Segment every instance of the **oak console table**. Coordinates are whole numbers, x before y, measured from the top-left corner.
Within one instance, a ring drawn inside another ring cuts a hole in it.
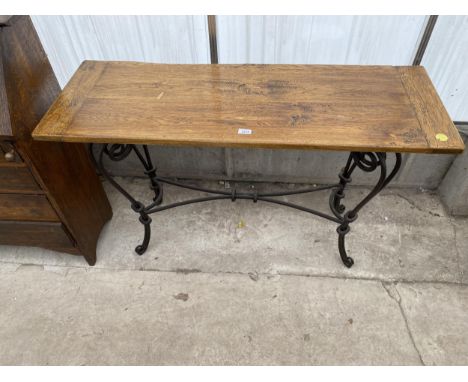
[[[361,209],[395,177],[401,165],[401,153],[461,153],[464,148],[463,142],[445,109],[423,67],[292,65],[174,65],[124,62],[84,61],[32,134],[38,140],[103,144],[95,161],[102,174],[128,199],[144,228],[144,240],[135,249],[140,256],[146,251],[150,238],[151,214],[187,204],[216,200],[247,199],[278,204],[298,209],[329,220],[337,224],[339,254],[345,266],[350,267],[355,263],[346,253],[345,237]],[[266,193],[212,190],[158,176],[146,145],[177,145],[350,151],[350,156],[339,174],[337,184],[292,191]],[[155,196],[149,205],[135,199],[112,178],[104,166],[104,157],[117,162],[123,160],[132,153],[138,155]],[[351,181],[351,174],[358,169],[365,172],[379,171],[378,181],[368,195],[354,207],[348,209],[342,204],[347,184]],[[285,201],[275,197],[330,189],[330,214]],[[164,183],[205,192],[209,196],[163,205],[162,201]],[[386,164],[389,153],[396,157],[392,168]]]

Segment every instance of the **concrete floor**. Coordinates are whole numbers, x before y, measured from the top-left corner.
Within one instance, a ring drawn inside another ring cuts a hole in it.
[[[355,267],[347,270],[340,262],[334,224],[301,212],[275,205],[238,201],[234,203],[218,201],[187,206],[153,215],[153,238],[147,253],[140,257],[132,251],[142,237],[142,228],[124,199],[105,183],[115,214],[100,236],[97,266],[89,268],[82,258],[34,248],[0,246],[0,364],[69,365],[168,365],[440,365],[468,365],[468,219],[449,218],[433,193],[393,189],[385,191],[363,210],[347,238],[349,253],[354,257]],[[311,207],[326,209],[328,191],[287,198]],[[121,180],[136,196],[146,197],[146,180],[126,178]],[[193,192],[166,186],[165,203],[193,196]],[[356,187],[347,193],[348,205],[352,204],[367,191]]]

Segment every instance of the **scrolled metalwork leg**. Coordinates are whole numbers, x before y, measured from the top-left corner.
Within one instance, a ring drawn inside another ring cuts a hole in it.
[[[367,153],[352,152],[344,169],[340,174],[340,183],[338,188],[333,191],[330,200],[330,207],[335,216],[339,217],[342,222],[337,228],[338,238],[338,246],[341,259],[345,266],[349,268],[353,266],[354,260],[348,256],[345,246],[345,237],[350,231],[350,223],[354,222],[358,216],[358,212],[374,197],[395,177],[401,165],[401,153],[395,153],[396,159],[394,167],[387,177],[386,153],[378,153],[366,152]],[[344,212],[344,208],[338,208],[340,205],[342,191],[346,185],[349,174],[358,166],[363,172],[371,172],[380,167],[380,175],[377,183],[368,195],[361,200],[354,208],[342,215],[340,213]],[[335,196],[338,192],[338,197]],[[338,198],[338,205],[336,201]]]
[[[148,215],[145,206],[140,202],[134,198],[117,182],[113,178],[106,169],[103,162],[104,160],[104,155],[113,161],[120,161],[128,157],[131,152],[135,151],[138,156],[139,152],[134,145],[110,144],[104,144],[101,149],[97,161],[94,155],[93,146],[91,143],[90,148],[91,155],[96,166],[99,170],[104,178],[108,180],[112,186],[118,190],[130,203],[132,210],[140,215],[139,218],[140,223],[144,225],[144,237],[142,243],[136,246],[135,251],[138,255],[142,255],[147,250],[151,236],[151,219]],[[162,197],[162,192],[155,196],[155,202],[160,201]],[[150,161],[148,167],[151,168],[155,171]]]

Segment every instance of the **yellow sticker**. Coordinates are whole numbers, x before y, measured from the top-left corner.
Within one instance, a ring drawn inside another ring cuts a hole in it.
[[[438,141],[445,142],[449,139],[448,138],[445,134],[441,133],[437,133],[439,134],[436,134],[436,138]]]
[[[237,225],[237,228],[241,229],[246,227],[246,224],[242,218]]]

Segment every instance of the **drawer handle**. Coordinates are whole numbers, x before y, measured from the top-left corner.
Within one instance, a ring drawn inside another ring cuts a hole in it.
[[[15,152],[14,150],[10,150],[10,151],[4,154],[4,157],[6,161],[10,162],[14,162],[15,160]]]

